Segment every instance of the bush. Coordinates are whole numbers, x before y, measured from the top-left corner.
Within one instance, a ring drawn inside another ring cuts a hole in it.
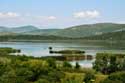
[[[63,67],[66,68],[72,68],[72,65],[69,63],[65,61],[64,63],[63,61]]]
[[[56,60],[55,59],[49,58],[48,60],[47,58],[47,62],[49,66],[49,67],[56,68]]]
[[[34,83],[50,83],[48,80],[44,79],[39,79],[39,80]]]
[[[95,75],[93,73],[89,72],[88,71],[85,75],[84,80],[85,83],[90,83],[95,80]]]
[[[110,74],[106,79],[101,82],[102,83],[125,83],[125,71],[121,72],[118,72]]]

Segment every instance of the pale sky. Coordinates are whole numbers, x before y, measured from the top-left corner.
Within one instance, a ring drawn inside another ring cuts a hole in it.
[[[32,25],[37,26],[40,28],[63,28],[76,25],[87,24],[100,23],[105,22],[124,23],[125,23],[125,0],[0,0],[0,26],[17,26]]]

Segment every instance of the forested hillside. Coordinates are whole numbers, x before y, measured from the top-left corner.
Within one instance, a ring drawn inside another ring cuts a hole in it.
[[[125,40],[125,31],[120,31],[116,32],[108,33],[105,34],[93,36],[89,37],[85,37],[84,39],[95,40]]]

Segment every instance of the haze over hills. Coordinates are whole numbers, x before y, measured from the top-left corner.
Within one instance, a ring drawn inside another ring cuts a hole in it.
[[[27,26],[15,27],[6,27],[0,26],[0,32],[5,32],[18,33],[28,32],[31,31],[38,30],[38,28],[34,26],[29,25]]]
[[[8,27],[0,26],[0,35],[14,34],[16,35],[17,34],[21,34],[24,35],[22,34],[27,35],[25,34],[30,35],[50,35],[50,34],[55,32],[61,29],[40,29],[37,27],[31,25],[27,25],[27,26],[16,27],[12,28],[14,27]]]
[[[40,29],[34,26],[26,26],[11,28],[4,27],[0,27],[0,34],[6,33],[7,34],[15,34],[30,35],[37,35],[48,36],[50,35],[62,37],[69,37],[74,38],[87,37],[91,36],[100,35],[108,33],[112,33],[116,32],[125,31],[125,24],[121,24],[109,23],[96,23],[98,24],[94,24],[82,25],[76,26],[63,29]]]

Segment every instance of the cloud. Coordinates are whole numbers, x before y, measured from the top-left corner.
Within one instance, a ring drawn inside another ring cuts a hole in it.
[[[100,16],[100,12],[95,10],[91,11],[83,11],[74,13],[73,17],[74,15],[74,18],[98,18],[96,17]]]
[[[48,16],[47,19],[50,20],[56,20],[58,18],[54,16]]]
[[[56,20],[58,18],[55,16],[50,16],[52,15],[48,16],[37,15],[25,14],[24,13],[25,18],[30,18],[31,20],[31,17],[34,21],[34,19],[39,20],[49,21]]]
[[[48,16],[36,15],[29,14],[29,13],[22,14],[14,12],[0,12],[0,20],[6,20],[6,21],[10,20],[10,21],[14,20],[18,21],[16,20],[21,21],[27,21],[32,22],[30,21],[39,22],[45,22],[54,21],[58,18],[55,16],[50,16],[52,15]]]
[[[13,18],[21,16],[20,15],[20,14],[12,12],[8,12],[6,13],[0,12],[0,18]]]

